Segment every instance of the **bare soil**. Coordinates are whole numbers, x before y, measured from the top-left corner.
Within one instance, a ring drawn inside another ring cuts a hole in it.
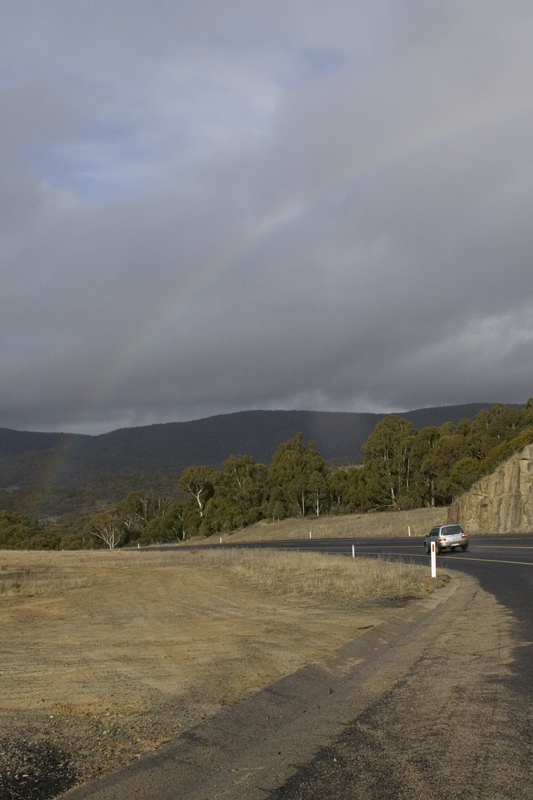
[[[327,657],[339,646],[393,613],[399,599],[384,588],[383,597],[335,602],[323,595],[269,589],[228,569],[205,551],[186,552],[177,550],[170,553],[114,552],[62,553],[0,552],[0,621],[3,642],[0,657],[2,696],[0,712],[0,795],[3,800],[42,800],[140,756],[205,718],[307,664]],[[419,590],[427,590],[421,577]]]

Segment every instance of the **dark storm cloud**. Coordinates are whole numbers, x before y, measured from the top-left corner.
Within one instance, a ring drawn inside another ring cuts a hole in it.
[[[248,408],[306,408],[360,410],[391,410],[474,401],[523,402],[531,395],[533,323],[532,228],[529,220],[533,194],[532,11],[522,2],[343,2],[267,2],[129,3],[126,10],[104,3],[60,2],[50,6],[24,1],[0,10],[4,63],[0,84],[0,214],[2,282],[0,326],[2,386],[0,425],[36,429],[100,430]]]

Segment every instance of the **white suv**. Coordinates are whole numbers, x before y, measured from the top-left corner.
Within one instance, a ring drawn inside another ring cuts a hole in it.
[[[447,548],[452,551],[460,547],[465,552],[468,547],[468,536],[460,524],[452,524],[433,528],[423,541],[427,555],[431,550],[431,544],[434,540],[436,544],[436,550],[437,554]]]

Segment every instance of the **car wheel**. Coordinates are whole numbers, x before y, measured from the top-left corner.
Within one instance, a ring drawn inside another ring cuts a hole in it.
[[[430,547],[427,545],[425,545],[425,550],[426,554],[430,554]]]
[[[468,548],[468,544],[464,544],[466,545],[462,545],[461,548],[463,552],[467,551]]]

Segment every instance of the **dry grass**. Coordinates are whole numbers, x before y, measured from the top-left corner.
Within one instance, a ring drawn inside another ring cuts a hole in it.
[[[139,566],[140,558],[144,567],[171,567],[179,572],[180,567],[197,570],[199,574],[225,571],[235,579],[240,579],[262,592],[278,595],[299,596],[325,599],[331,602],[353,602],[364,598],[387,597],[418,597],[437,587],[428,578],[428,569],[418,565],[394,563],[381,559],[357,559],[304,552],[300,553],[260,550],[196,550],[186,551],[177,549],[172,551],[146,552],[130,551],[36,552],[0,551],[0,597],[53,596],[72,589],[87,586],[94,582],[94,570],[126,573],[129,566]]]
[[[412,537],[424,537],[433,526],[447,523],[449,510],[446,506],[436,508],[423,508],[407,511],[385,512],[337,516],[311,517],[303,519],[288,519],[277,522],[262,521],[245,529],[222,534],[222,542],[243,542],[285,540],[308,538],[311,530],[313,538],[391,538],[407,536],[409,527]],[[214,541],[219,542],[220,534],[204,539],[196,539],[190,544],[210,544]]]
[[[438,588],[429,577],[427,567],[404,563],[393,563],[383,559],[363,558],[352,559],[344,556],[330,556],[317,553],[255,550],[220,550],[199,552],[199,562],[225,569],[262,591],[278,595],[291,595],[326,600],[330,602],[353,602],[368,598],[406,598],[420,597]]]
[[[70,589],[88,585],[89,577],[80,575],[75,571],[66,570],[56,567],[50,567],[36,563],[31,566],[20,564],[20,553],[18,558],[0,559],[0,597],[12,597],[17,596],[22,597],[41,596],[58,594]]]
[[[329,659],[337,648],[397,613],[400,597],[415,597],[440,584],[436,580],[428,587],[428,569],[363,559],[305,553],[197,548],[189,550],[177,547],[169,551],[0,552],[0,624],[6,645],[0,649],[2,688],[0,727],[4,741],[49,741],[71,757],[83,781],[128,762],[221,710],[307,665]]]
[[[107,565],[111,568],[124,567],[131,563],[131,559],[139,557],[137,553],[116,550],[112,553],[108,551],[74,551],[68,552],[46,551],[0,551],[0,597],[15,597],[48,596],[60,594],[65,591],[90,585],[93,581],[92,567],[96,565]],[[148,561],[161,562],[162,554],[145,553],[142,557]]]

